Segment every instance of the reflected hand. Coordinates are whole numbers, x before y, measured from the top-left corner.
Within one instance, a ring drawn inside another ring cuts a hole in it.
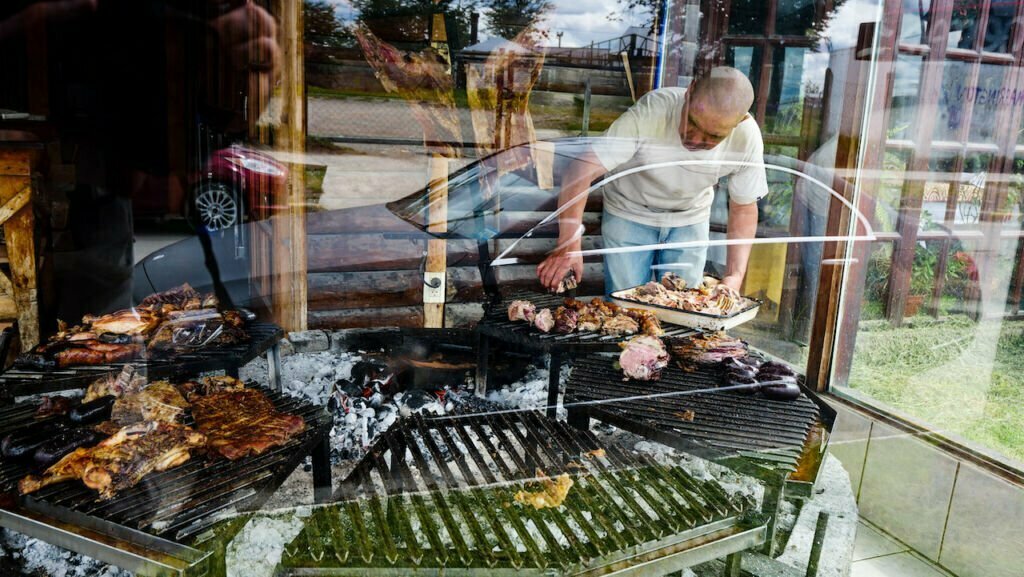
[[[216,32],[224,54],[227,54],[234,70],[264,70],[272,72],[277,71],[281,58],[281,50],[277,38],[277,23],[273,16],[263,8],[255,4],[247,2],[234,8],[211,21],[210,25]]]
[[[574,274],[577,282],[581,282],[583,274],[583,259],[581,255],[577,254],[573,256],[569,253],[579,252],[579,246],[567,248],[551,254],[538,266],[537,273],[541,284],[549,290],[554,291],[571,270]]]

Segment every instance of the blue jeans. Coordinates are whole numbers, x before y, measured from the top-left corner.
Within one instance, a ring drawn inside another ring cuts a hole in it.
[[[702,280],[707,252],[707,244],[700,246],[678,249],[647,250],[624,252],[612,252],[604,254],[605,293],[609,294],[659,278],[666,272],[672,271],[687,281],[687,286],[696,286]],[[602,216],[602,235],[604,248],[613,248],[693,241],[707,241],[709,237],[709,221],[681,227],[656,227],[646,225],[613,215],[605,211]]]

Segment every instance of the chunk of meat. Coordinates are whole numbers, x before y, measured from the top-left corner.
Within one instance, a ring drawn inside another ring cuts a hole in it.
[[[550,332],[555,325],[555,321],[552,313],[550,309],[546,308],[537,312],[534,319],[534,326],[539,330],[545,333]]]
[[[136,424],[120,429],[116,434],[93,447],[77,449],[47,469],[42,476],[28,475],[19,482],[19,491],[23,494],[30,493],[48,485],[80,478],[86,486],[98,491],[102,500],[112,498],[118,492],[136,485],[146,475],[152,472],[163,471],[182,464],[190,458],[190,451],[205,444],[205,437],[191,428],[175,424],[149,422]]]
[[[632,318],[625,314],[618,314],[608,319],[603,323],[601,331],[606,335],[620,336],[636,334],[639,330],[639,324]]]
[[[175,386],[166,381],[158,381],[148,385],[140,391],[123,395],[115,401],[111,415],[111,420],[123,426],[142,421],[176,422],[184,413],[189,404]]]
[[[667,365],[670,357],[663,343],[659,338],[647,335],[639,335],[619,345],[623,348],[619,358],[619,363],[625,376],[632,379],[647,381],[659,379],[661,372]]]
[[[132,335],[148,335],[159,325],[160,317],[151,311],[143,308],[127,309],[96,317],[89,315],[84,316],[83,320],[91,329],[94,334],[110,333]]]
[[[275,446],[283,445],[291,438],[305,430],[305,422],[301,417],[277,411],[271,402],[262,392],[252,389],[233,389],[216,392],[208,395],[195,397],[192,406],[192,413],[198,430],[208,437],[207,445],[210,450],[232,461],[250,455],[258,455]]]
[[[555,312],[553,316],[554,320],[554,331],[558,333],[566,334],[576,331],[579,315],[576,310],[562,306],[560,306]]]
[[[528,301],[522,300],[513,300],[510,304],[508,310],[508,317],[510,321],[521,321],[532,322],[536,313],[536,308],[534,304]]]

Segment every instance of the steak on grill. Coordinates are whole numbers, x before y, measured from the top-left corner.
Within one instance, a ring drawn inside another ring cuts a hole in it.
[[[118,492],[136,485],[144,476],[152,472],[163,471],[182,464],[190,458],[190,450],[202,446],[206,439],[201,433],[181,425],[166,423],[149,422],[135,424],[121,429],[114,435],[94,447],[77,449],[47,469],[42,476],[28,475],[19,482],[19,491],[23,494],[31,493],[49,485],[80,478],[86,486],[98,491],[101,499],[110,499]]]
[[[278,412],[268,398],[261,392],[251,389],[233,389],[215,392],[204,396],[198,396],[192,399],[192,413],[198,430],[207,436],[207,448],[233,461],[249,455],[258,455],[272,447],[284,444],[292,437],[305,430],[305,421],[299,416]]]

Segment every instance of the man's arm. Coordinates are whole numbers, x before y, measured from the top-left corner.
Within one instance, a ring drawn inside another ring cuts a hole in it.
[[[570,270],[574,272],[577,281],[582,280],[583,270],[583,261],[581,256],[570,256],[569,253],[581,250],[582,223],[589,188],[592,182],[606,173],[606,169],[593,151],[589,150],[570,164],[562,181],[558,204],[560,210],[565,207],[558,217],[559,235],[556,249],[538,266],[537,273],[541,284],[550,290],[555,290]]]
[[[757,203],[739,204],[730,200],[727,228],[727,238],[730,240],[755,238],[758,219],[758,210]],[[748,243],[727,245],[726,272],[722,282],[739,292],[745,275],[752,245]]]

